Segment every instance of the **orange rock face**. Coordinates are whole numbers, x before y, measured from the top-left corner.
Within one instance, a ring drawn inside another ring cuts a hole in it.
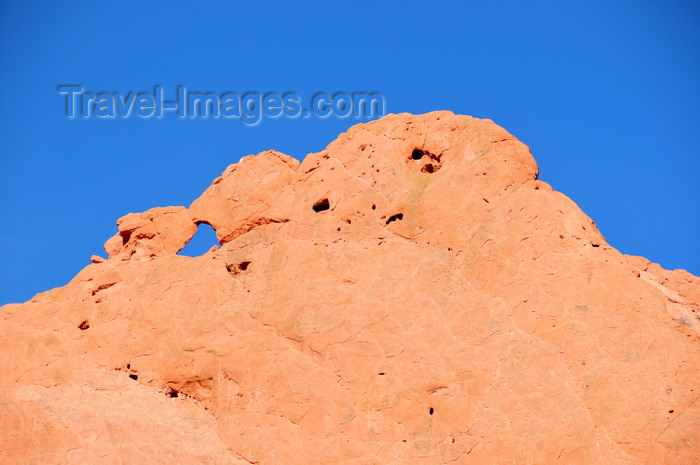
[[[97,257],[66,286],[41,293],[25,304],[0,307],[0,456],[5,464],[304,464],[700,464],[700,279],[681,270],[667,271],[640,257],[625,256],[608,245],[591,220],[568,198],[537,179],[537,166],[527,147],[491,121],[439,112],[418,116],[403,114],[352,127],[320,153],[308,155],[302,163],[271,150],[233,164],[189,207],[159,208],[121,218],[118,234],[107,242],[108,261]],[[215,228],[221,246],[195,258],[176,255],[203,222]]]

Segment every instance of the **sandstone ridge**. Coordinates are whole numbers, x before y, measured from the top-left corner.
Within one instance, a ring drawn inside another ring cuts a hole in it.
[[[567,463],[694,464],[700,460],[700,383],[700,279],[682,270],[667,271],[641,257],[627,256],[609,246],[592,221],[571,200],[541,181],[530,150],[494,122],[443,112],[420,115],[399,114],[352,127],[321,152],[306,156],[302,163],[279,152],[267,151],[232,164],[189,206],[157,208],[120,218],[117,233],[105,243],[108,260],[97,257],[66,286],[41,293],[27,303],[0,307],[0,454],[8,464],[433,464]],[[198,258],[178,255],[203,223],[213,226],[220,244]]]

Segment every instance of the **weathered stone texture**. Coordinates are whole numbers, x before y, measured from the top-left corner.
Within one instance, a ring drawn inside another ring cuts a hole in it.
[[[119,219],[119,232],[106,243],[109,260],[96,258],[66,286],[41,293],[25,304],[0,307],[0,455],[6,464],[258,464],[262,465],[365,464],[700,464],[700,279],[681,270],[666,271],[642,258],[624,255],[608,245],[592,221],[568,198],[537,179],[537,166],[528,148],[491,121],[437,112],[418,116],[400,114],[350,128],[322,152],[308,155],[302,163],[273,150],[245,158],[228,168],[190,207],[158,208]],[[195,258],[176,255],[203,222],[212,225],[222,246]]]

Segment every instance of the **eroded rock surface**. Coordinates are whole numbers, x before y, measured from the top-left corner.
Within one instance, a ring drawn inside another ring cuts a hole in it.
[[[39,294],[28,303],[0,307],[0,453],[7,464],[444,464],[558,463],[573,464],[697,464],[700,459],[700,322],[700,280],[684,271],[668,271],[640,257],[625,256],[607,244],[591,220],[571,200],[537,179],[537,168],[528,148],[491,121],[439,112],[416,116],[403,114],[352,127],[320,153],[308,155],[302,163],[272,150],[231,165],[190,207],[166,207],[121,218],[118,232],[105,246],[110,259],[87,266],[68,285]],[[212,225],[222,246],[195,258],[176,255],[203,222]]]

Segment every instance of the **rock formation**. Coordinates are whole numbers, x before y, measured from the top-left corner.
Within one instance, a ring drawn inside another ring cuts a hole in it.
[[[400,114],[350,128],[322,152],[308,155],[302,163],[273,150],[246,157],[229,167],[190,207],[157,208],[118,220],[118,233],[106,243],[109,260],[93,259],[68,285],[41,293],[27,303],[0,307],[0,462],[7,464],[309,465],[320,464],[700,464],[700,279],[682,270],[667,271],[641,257],[626,256],[608,245],[593,223],[572,201],[537,178],[537,166],[528,148],[491,121],[437,112],[419,116]],[[196,258],[177,255],[203,222],[214,228],[221,245]]]

